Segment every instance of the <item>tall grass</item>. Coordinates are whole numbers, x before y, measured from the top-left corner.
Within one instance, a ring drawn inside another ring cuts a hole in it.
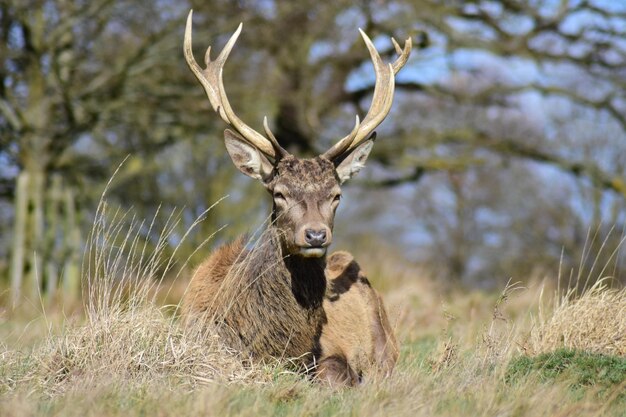
[[[65,322],[59,335],[50,333],[35,349],[11,350],[4,348],[0,370],[0,394],[20,393],[24,389],[52,398],[80,386],[87,389],[113,384],[130,387],[162,386],[171,389],[193,389],[199,385],[216,382],[229,383],[236,381],[243,383],[265,382],[272,370],[262,369],[247,362],[236,352],[221,343],[217,335],[206,329],[179,326],[176,314],[177,305],[158,305],[157,296],[164,299],[186,268],[191,255],[182,264],[176,261],[177,254],[186,237],[197,224],[201,222],[214,206],[209,207],[178,240],[178,244],[170,255],[166,255],[166,250],[174,233],[179,228],[180,214],[175,212],[168,216],[164,227],[152,244],[145,237],[153,234],[158,212],[150,222],[138,221],[131,211],[111,210],[104,197],[99,202],[93,226],[88,238],[83,264],[83,292],[85,320],[80,324]],[[43,317],[47,320],[44,308]]]
[[[547,314],[541,309],[530,333],[529,348],[533,355],[553,351],[560,348],[580,349],[585,351],[610,355],[626,356],[626,287],[621,287],[615,280],[619,273],[620,259],[626,237],[624,230],[614,246],[607,244],[616,232],[613,227],[601,241],[598,236],[599,227],[594,234],[588,234],[577,272],[571,271],[568,275],[568,282],[564,289],[560,287],[563,280],[563,271],[559,270],[558,286],[554,295],[548,302]],[[599,246],[594,256],[590,249],[598,242]],[[599,261],[604,259],[604,265]]]
[[[526,286],[511,282],[498,294],[447,288],[430,279],[429,272],[376,253],[362,262],[374,286],[386,288],[385,300],[401,344],[400,362],[391,378],[373,381],[357,389],[334,391],[287,370],[281,363],[258,365],[222,344],[217,334],[206,328],[179,326],[175,305],[160,305],[173,286],[184,288],[188,260],[178,261],[178,247],[168,256],[165,251],[179,225],[178,213],[171,214],[152,245],[141,237],[154,232],[156,221],[138,221],[130,211],[112,210],[102,198],[89,238],[83,267],[85,315],[81,322],[62,321],[58,332],[44,333],[35,348],[11,349],[4,344],[0,354],[0,415],[72,415],[83,416],[130,415],[297,415],[430,416],[437,415],[508,416],[623,415],[626,399],[618,394],[625,388],[618,371],[607,384],[578,386],[575,368],[546,379],[540,362],[533,362],[537,353],[567,359],[579,354],[557,353],[559,348],[604,353],[603,363],[622,365],[625,356],[626,290],[608,288],[608,278],[596,280],[597,275],[604,277],[609,269],[595,264],[580,279],[596,282],[585,287],[563,291],[550,286],[550,279],[529,280]],[[513,381],[511,363],[529,364]],[[190,230],[175,238],[180,246]]]

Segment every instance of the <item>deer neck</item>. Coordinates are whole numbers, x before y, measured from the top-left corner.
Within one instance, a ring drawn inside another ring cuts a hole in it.
[[[289,273],[291,280],[291,286],[292,292],[296,300],[301,307],[308,309],[321,307],[326,289],[326,279],[324,271],[326,264],[325,257],[321,258],[305,258],[297,255],[283,258],[285,267]]]
[[[326,279],[325,274],[326,260],[325,256],[317,258],[309,258],[297,255],[292,255],[287,253],[280,237],[280,232],[275,228],[271,227],[269,230],[272,242],[272,253],[277,255],[280,259],[275,259],[283,278],[287,280],[294,298],[301,307],[307,309],[312,309],[321,308],[326,288]]]

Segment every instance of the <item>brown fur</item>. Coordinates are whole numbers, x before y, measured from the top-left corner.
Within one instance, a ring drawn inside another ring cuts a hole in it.
[[[315,373],[318,378],[328,381],[332,385],[357,385],[368,372],[391,373],[398,356],[398,347],[379,294],[371,286],[352,256],[346,252],[338,252],[329,256],[326,268],[320,259],[292,258],[298,268],[307,267],[308,273],[290,274],[289,258],[282,260],[274,229],[269,229],[270,243],[247,252],[242,238],[218,249],[197,268],[183,302],[182,312],[187,324],[199,319],[215,323],[220,334],[229,345],[261,360],[274,357],[297,358],[294,362],[304,368],[311,369],[316,366]]]
[[[198,267],[183,301],[182,314],[187,323],[199,322],[201,326],[214,326],[226,344],[261,360],[277,357],[292,358],[299,367],[309,369],[319,379],[334,385],[357,385],[364,375],[374,371],[391,372],[397,358],[397,345],[379,294],[373,289],[350,254],[339,252],[327,258],[324,254],[332,239],[332,227],[340,189],[334,164],[322,157],[307,160],[288,156],[274,166],[272,175],[264,180],[264,185],[274,197],[272,224],[257,241],[256,246],[248,251],[242,238],[217,250]],[[314,256],[301,250],[306,247],[303,237],[307,228],[326,228],[328,239]],[[246,154],[239,160],[241,147],[235,147],[233,160],[246,168]]]
[[[235,244],[220,248],[206,261],[198,267],[183,302],[183,315],[188,322],[199,318],[215,323],[220,334],[228,344],[260,360],[275,357],[298,358],[295,362],[309,368],[319,355],[319,340],[322,326],[326,319],[322,306],[325,289],[324,267],[318,258],[310,259],[297,257],[282,259],[276,231],[271,227],[267,232],[267,239],[260,239],[260,245],[249,252],[244,249],[241,238]],[[292,273],[297,268],[301,273]]]
[[[350,372],[360,376],[369,371],[381,372],[387,375],[391,373],[398,357],[398,347],[380,295],[371,285],[350,253],[341,251],[332,254],[328,259],[326,274],[329,284],[323,306],[327,316],[327,323],[323,328],[320,342],[322,357],[329,357],[336,361],[341,360],[345,361],[347,373],[343,379],[351,381]]]
[[[273,177],[265,185],[271,192],[280,191],[285,197],[286,202],[282,203],[275,201],[273,209],[273,225],[281,231],[285,253],[296,253],[304,241],[304,230],[309,227],[320,228],[324,227],[328,235],[328,243],[332,242],[332,232],[334,215],[337,205],[333,201],[333,197],[340,189],[335,173],[334,165],[329,161],[320,157],[312,159],[299,159],[292,156],[288,156],[278,162],[275,168]]]
[[[202,324],[215,325],[226,342],[259,358],[274,356],[298,357],[306,365],[317,365],[315,375],[333,385],[355,385],[372,365],[389,374],[397,358],[397,347],[380,296],[370,285],[351,255],[341,252],[330,257],[326,268],[327,249],[331,243],[334,218],[341,196],[340,185],[362,169],[374,143],[374,129],[388,113],[393,95],[394,75],[407,62],[412,43],[409,37],[402,50],[394,40],[399,56],[390,66],[383,65],[370,39],[361,31],[376,70],[376,85],[371,107],[361,125],[357,116],[355,129],[326,152],[312,159],[298,159],[281,147],[265,122],[266,137],[254,132],[237,117],[229,106],[220,74],[226,59],[240,33],[241,27],[235,32],[218,58],[212,61],[206,56],[206,68],[202,70],[193,57],[191,41],[191,11],[185,29],[184,53],[187,63],[204,88],[213,107],[234,130],[226,129],[224,135],[226,148],[235,166],[245,175],[261,181],[273,198],[272,223],[256,249],[246,251],[242,241],[220,249],[199,267],[183,303],[185,321],[198,321]]]

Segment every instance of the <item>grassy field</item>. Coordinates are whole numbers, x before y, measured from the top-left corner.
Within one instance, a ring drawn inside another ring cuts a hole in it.
[[[557,292],[555,277],[533,277],[525,285],[511,284],[499,292],[455,289],[436,283],[427,272],[378,254],[362,257],[364,267],[376,287],[381,288],[401,345],[401,357],[393,375],[383,380],[370,380],[359,388],[334,391],[289,371],[285,363],[250,364],[222,345],[216,337],[183,329],[172,312],[186,285],[185,273],[175,281],[146,279],[163,260],[132,245],[131,233],[121,233],[134,255],[111,249],[114,229],[102,229],[93,233],[85,275],[89,288],[84,305],[76,302],[52,303],[33,301],[13,310],[4,307],[0,314],[0,415],[127,416],[231,415],[324,416],[344,415],[369,416],[626,416],[626,290],[609,289],[607,278],[583,291]],[[123,287],[113,284],[120,271],[137,278],[127,281]]]

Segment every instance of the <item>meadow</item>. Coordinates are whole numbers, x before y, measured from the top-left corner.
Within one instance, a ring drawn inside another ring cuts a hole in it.
[[[626,416],[626,154],[626,0],[462,1],[271,1],[1,0],[0,5],[0,416],[338,416]],[[381,291],[402,351],[394,373],[388,378],[367,378],[359,388],[334,390],[293,371],[288,358],[258,364],[227,347],[213,331],[182,327],[178,309],[195,265],[214,247],[261,223],[270,203],[263,188],[243,178],[231,162],[249,174],[253,166],[236,161],[223,133],[230,107],[250,129],[270,128],[284,149],[309,158],[351,131],[356,114],[361,127],[379,134],[366,169],[344,191],[332,249],[352,252],[373,285]],[[207,98],[184,57],[213,59],[212,84],[224,84]],[[398,74],[377,85],[377,73],[391,75],[359,38],[360,27]],[[412,56],[397,57],[393,40],[412,39]],[[193,8],[193,42],[185,43],[185,20]],[[233,49],[225,64],[218,51]],[[236,46],[226,40],[242,30]]]
[[[357,389],[333,390],[291,371],[286,360],[262,364],[252,363],[221,344],[219,338],[209,332],[181,327],[175,309],[188,283],[189,266],[175,261],[177,255],[163,256],[163,244],[149,251],[137,240],[137,231],[146,224],[127,219],[127,214],[103,215],[107,204],[101,203],[100,215],[94,225],[83,264],[84,300],[33,300],[11,310],[6,302],[0,314],[0,415],[127,416],[157,415],[318,416],[350,415],[367,416],[626,416],[626,290],[612,283],[610,267],[597,265],[585,272],[561,271],[557,277],[538,272],[520,283],[514,280],[498,291],[471,290],[436,280],[431,272],[405,262],[382,250],[358,256],[372,283],[382,291],[401,346],[401,357],[391,378],[369,380]],[[158,241],[168,241],[167,229]]]

